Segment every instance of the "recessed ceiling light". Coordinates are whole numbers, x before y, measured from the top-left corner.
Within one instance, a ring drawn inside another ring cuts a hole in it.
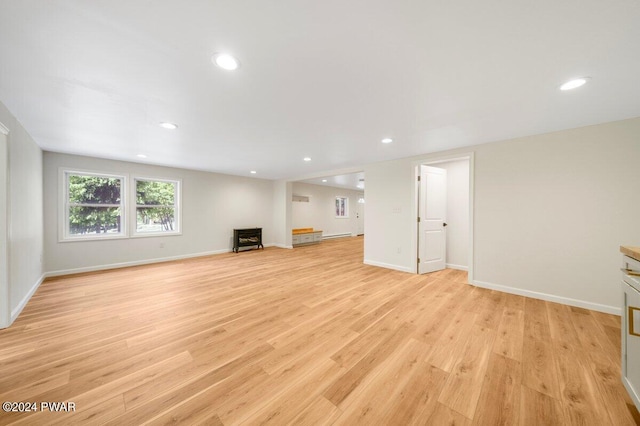
[[[327,179],[322,179],[322,182],[326,183],[327,181]]]
[[[309,157],[305,157],[304,156],[303,161],[308,162],[312,161],[311,160],[311,158]]]
[[[560,90],[565,91],[577,88],[582,86],[587,83],[590,78],[588,77],[582,77],[580,78],[574,79],[567,82],[560,86]]]
[[[255,174],[258,172],[254,170],[251,170],[250,172],[251,174]]]
[[[222,53],[217,53],[212,56],[212,62],[219,67],[226,70],[232,71],[237,69],[240,65],[238,60],[234,57],[228,54]]]
[[[159,125],[164,128],[167,129],[173,130],[177,129],[178,126],[176,124],[168,122],[161,122]]]
[[[389,138],[383,138],[381,142],[385,144],[388,144],[393,142],[393,139]]]
[[[143,154],[138,154],[137,157],[140,158],[147,158],[147,155]]]

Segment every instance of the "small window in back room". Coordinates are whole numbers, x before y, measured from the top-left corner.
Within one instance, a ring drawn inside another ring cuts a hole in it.
[[[175,234],[180,233],[180,181],[151,179],[143,178],[134,178],[136,201],[136,226],[134,234],[138,236],[160,234]]]
[[[336,218],[348,218],[349,216],[348,205],[348,201],[349,201],[347,197],[336,197],[335,204],[335,208]]]

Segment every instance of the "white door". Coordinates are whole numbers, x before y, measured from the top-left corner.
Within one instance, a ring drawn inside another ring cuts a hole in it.
[[[420,165],[420,171],[418,225],[418,247],[418,272],[422,274],[444,269],[446,262],[446,216],[446,170],[434,167]]]
[[[364,204],[360,200],[364,200],[363,196],[362,198],[359,198],[357,206],[356,214],[357,224],[357,235],[364,235]]]

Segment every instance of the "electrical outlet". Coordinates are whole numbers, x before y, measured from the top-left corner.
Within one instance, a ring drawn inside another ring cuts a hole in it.
[[[401,247],[397,247],[397,254],[401,254]]]
[[[164,243],[163,242],[159,244],[159,248],[162,248],[160,249],[164,248]]]

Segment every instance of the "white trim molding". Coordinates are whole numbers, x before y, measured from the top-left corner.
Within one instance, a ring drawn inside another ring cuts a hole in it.
[[[468,267],[467,266],[452,264],[447,263],[445,266],[449,269],[452,269],[464,271],[468,271]]]
[[[273,244],[274,247],[285,249],[293,249],[293,247],[292,245],[280,244]],[[268,244],[267,246],[269,246]]]
[[[414,272],[411,267],[406,267],[398,265],[391,264],[364,259],[364,264],[372,266],[380,267],[388,269],[396,270],[401,272],[414,273]]]
[[[475,280],[469,280],[470,283],[478,287],[494,290],[498,291],[532,298],[547,301],[563,304],[606,313],[621,316],[621,309],[618,307],[606,305],[559,296],[527,290]]]
[[[325,239],[332,239],[337,238],[350,237],[354,236],[352,233],[348,232],[346,233],[331,234],[325,235],[323,233],[322,237],[323,241]]]
[[[457,268],[456,265],[446,266],[455,269],[460,269],[468,272],[468,279],[470,283],[473,280],[475,263],[474,246],[475,230],[474,231],[475,187],[475,151],[465,151],[460,153],[445,155],[441,155],[437,153],[424,156],[412,161],[413,173],[414,194],[411,207],[413,212],[418,213],[418,187],[419,165],[433,165],[437,167],[438,164],[464,160],[468,161],[469,171],[469,206],[468,265],[465,269]],[[418,226],[417,221],[412,220],[411,247],[411,252],[416,255],[414,264],[411,269],[411,273],[418,273],[418,269],[417,258],[419,257],[418,248]]]
[[[8,129],[0,122],[0,157],[2,161],[0,165],[0,329],[9,327],[12,321],[11,316],[9,283],[10,279],[9,270],[9,242],[10,218],[9,175],[8,148]]]
[[[232,251],[232,249],[224,249],[205,252],[159,258],[141,260],[128,262],[100,265],[78,268],[47,272],[45,277],[52,277],[83,273],[123,268],[142,265],[166,262],[191,258],[208,256],[218,254],[228,253]]]
[[[197,253],[150,259],[110,264],[90,266],[86,267],[54,271],[45,273],[45,277],[52,277],[99,271],[151,264],[167,262],[192,258],[203,257],[233,252],[233,248],[226,248],[228,249],[223,249]],[[282,247],[279,245],[265,242],[264,247]],[[281,246],[284,248],[293,248],[291,247]]]
[[[16,307],[12,310],[10,324],[13,324],[32,297],[43,282],[47,276],[47,274],[43,274],[24,297]]]

